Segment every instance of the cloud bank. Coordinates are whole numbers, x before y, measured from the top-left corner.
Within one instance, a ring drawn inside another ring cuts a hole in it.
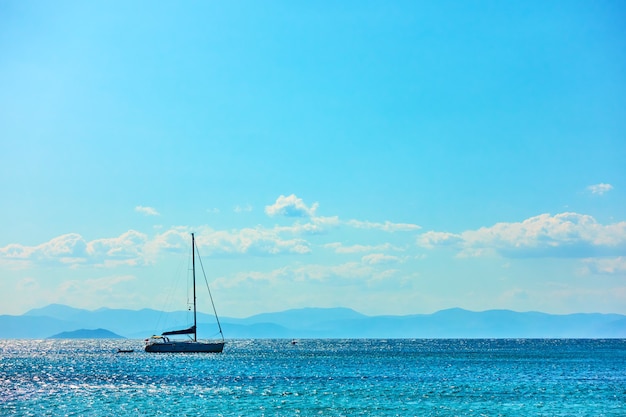
[[[418,236],[418,245],[428,248],[449,247],[459,250],[461,256],[475,256],[494,251],[505,257],[567,257],[580,258],[621,255],[626,253],[626,221],[603,226],[591,216],[574,213],[563,213],[555,215],[544,214],[530,218],[521,222],[507,223],[498,223],[493,226],[463,232],[459,234],[431,231]]]
[[[418,225],[405,223],[394,223],[387,221],[383,223],[371,222],[367,221],[351,220],[346,223],[352,227],[361,229],[380,230],[387,232],[405,232],[416,231],[422,228]]]
[[[358,232],[364,243],[337,241],[336,234],[343,238],[346,227],[368,231],[380,231],[391,234],[398,232],[416,232],[422,227],[409,223],[375,222],[355,220],[342,221],[336,216],[316,216],[317,203],[310,206],[293,194],[286,197],[282,195],[272,205],[266,206],[265,212],[271,216],[280,215],[296,219],[291,225],[260,226],[229,230],[216,230],[208,226],[195,227],[177,226],[150,236],[132,229],[118,236],[87,241],[79,233],[68,233],[35,246],[10,244],[0,249],[0,263],[18,268],[37,264],[74,267],[92,267],[139,266],[152,264],[168,252],[183,252],[188,250],[190,231],[196,232],[196,240],[204,256],[222,257],[247,256],[307,255],[317,251],[338,257],[335,261],[353,261],[360,258],[360,265],[379,265],[402,264],[411,259],[422,259],[424,255],[418,248],[446,248],[454,250],[458,257],[472,257],[497,254],[506,258],[543,257],[572,258],[580,259],[586,272],[598,274],[623,273],[626,253],[626,222],[602,225],[591,216],[575,213],[543,214],[518,222],[505,222],[459,233],[440,231],[430,231],[417,235],[417,246],[380,241],[380,234],[372,233],[364,237],[362,232]],[[404,252],[400,258],[397,253]]]
[[[117,237],[86,241],[80,234],[74,233],[63,235],[36,246],[26,246],[18,244],[12,244],[0,249],[0,262],[18,267],[25,267],[31,264],[48,265],[61,264],[74,267],[86,266],[113,267],[121,265],[132,266],[139,266],[153,263],[162,252],[179,252],[188,250],[190,229],[186,227],[175,227],[151,238],[144,234],[131,230]],[[305,254],[311,251],[310,245],[306,240],[299,238],[283,238],[280,233],[280,229],[248,228],[231,231],[217,231],[205,226],[197,228],[196,241],[203,254],[214,256],[248,255],[261,256],[284,254]]]
[[[88,242],[80,234],[72,233],[59,236],[39,245],[33,246],[26,246],[18,244],[12,244],[0,249],[0,260],[20,266],[25,266],[29,263],[33,263],[45,265],[50,264],[61,264],[76,267],[86,263],[91,266],[110,267],[122,264],[135,266],[147,263],[143,253],[143,249],[148,239],[147,235],[131,230],[117,237],[98,239]]]
[[[626,255],[614,258],[592,258],[583,260],[585,265],[583,272],[603,275],[626,274]]]

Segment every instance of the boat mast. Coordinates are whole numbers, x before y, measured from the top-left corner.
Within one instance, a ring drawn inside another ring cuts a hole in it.
[[[197,332],[196,323],[197,319],[196,306],[196,294],[195,271],[195,237],[193,232],[192,235],[192,265],[193,287],[193,294],[194,316],[194,322],[193,326],[194,332],[193,331],[194,337],[194,342],[198,341],[197,340]]]

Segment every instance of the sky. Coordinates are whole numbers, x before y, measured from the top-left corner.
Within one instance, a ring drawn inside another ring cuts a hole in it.
[[[307,307],[348,307],[369,315],[421,314],[456,307],[477,311],[500,309],[554,313],[597,312],[626,314],[626,6],[621,1],[535,1],[519,2],[393,1],[292,2],[288,1],[54,1],[7,0],[0,2],[0,314],[18,314],[56,302],[80,308],[185,309],[187,301],[171,305],[180,267],[188,269],[190,233],[194,232],[218,314],[235,317]],[[200,310],[210,312],[199,291]]]

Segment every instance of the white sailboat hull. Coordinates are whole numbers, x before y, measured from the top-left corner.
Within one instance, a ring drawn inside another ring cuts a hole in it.
[[[167,342],[151,343],[145,346],[145,352],[168,353],[222,353],[225,342],[205,342],[183,341],[171,341]]]

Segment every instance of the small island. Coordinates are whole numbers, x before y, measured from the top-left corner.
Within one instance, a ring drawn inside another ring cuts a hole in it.
[[[98,329],[80,329],[72,331],[58,333],[58,334],[48,337],[48,339],[126,339],[124,337],[105,329],[100,328]]]

